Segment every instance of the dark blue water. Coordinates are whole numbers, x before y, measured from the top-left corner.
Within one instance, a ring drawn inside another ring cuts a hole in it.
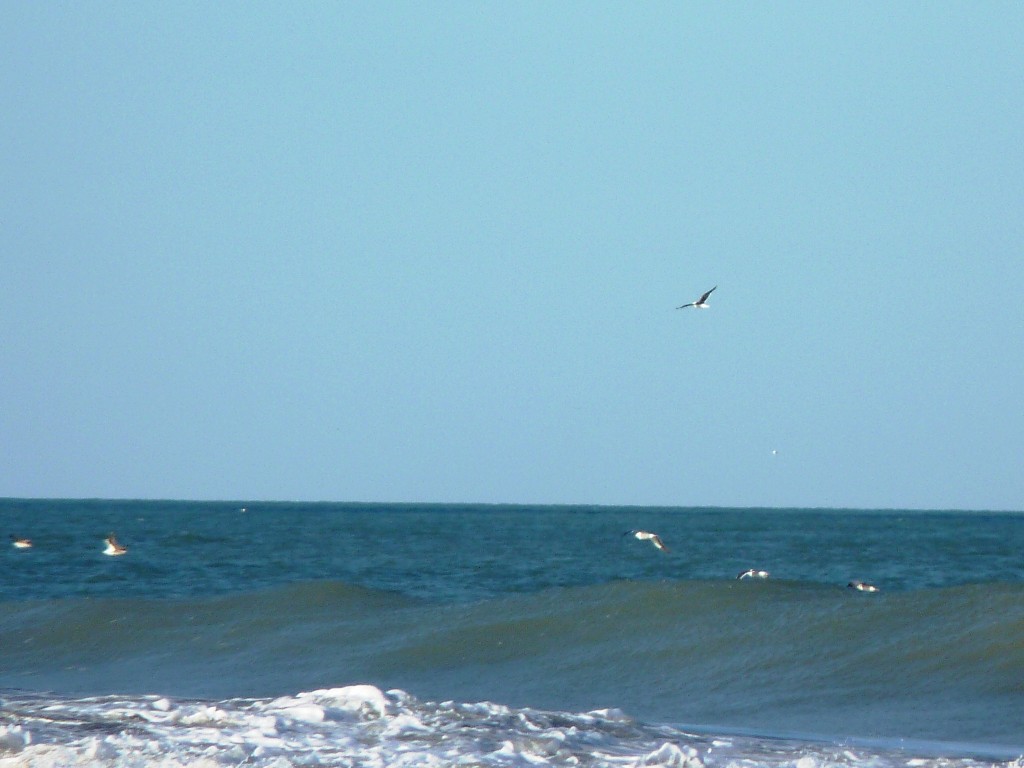
[[[890,591],[925,589],[975,583],[1024,582],[1024,516],[1002,513],[560,507],[93,501],[0,501],[0,523],[10,533],[30,537],[37,545],[27,553],[10,548],[0,592],[0,600],[86,596],[178,598],[257,590],[294,582],[331,580],[443,602],[475,600],[507,594],[627,580],[721,580],[752,566],[768,569],[775,578],[842,587],[852,578],[876,581]],[[621,534],[636,527],[657,531],[671,548],[667,555]],[[112,559],[101,556],[103,536],[112,531],[131,548],[131,557]]]
[[[422,700],[489,701],[570,713],[613,707],[645,722],[818,738],[920,739],[1024,749],[1024,516],[1004,513],[396,505],[61,501],[0,501],[1,530],[33,539],[28,551],[6,547],[0,561],[0,688],[68,698],[107,694],[205,698],[270,697],[358,683],[405,690]],[[658,532],[670,550],[666,553],[622,533],[638,527]],[[124,557],[104,557],[101,539],[112,531],[129,549]],[[734,578],[748,567],[766,568],[772,577],[759,582]],[[879,585],[877,594],[856,593],[845,585],[854,578]]]

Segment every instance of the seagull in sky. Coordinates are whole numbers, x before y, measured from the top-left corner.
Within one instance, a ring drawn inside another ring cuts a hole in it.
[[[658,535],[655,533],[639,530],[632,530],[623,535],[632,535],[637,539],[643,541],[649,541],[658,549],[667,553],[668,549],[664,544]]]
[[[700,309],[704,309],[709,307],[707,301],[710,295],[717,287],[717,285],[703,294],[700,298],[693,302],[679,306],[677,309],[689,307],[694,307]]]
[[[104,541],[106,546],[102,553],[109,556],[117,556],[126,554],[127,548],[119,543],[112,532]]]

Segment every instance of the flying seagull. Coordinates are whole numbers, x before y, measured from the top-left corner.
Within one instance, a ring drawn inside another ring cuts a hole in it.
[[[768,571],[751,568],[741,573],[736,577],[737,579],[752,578],[767,579],[770,575]]]
[[[119,543],[112,532],[104,541],[106,546],[102,553],[109,556],[117,556],[126,554],[127,548]]]
[[[632,530],[623,535],[632,535],[637,539],[643,541],[648,540],[659,550],[667,552],[668,548],[664,544],[658,535],[655,533],[639,530]]]
[[[717,285],[703,294],[700,298],[693,302],[679,306],[678,309],[689,307],[694,307],[700,309],[708,308],[708,304],[707,301],[710,295],[717,287]]]
[[[15,548],[24,549],[33,547],[32,542],[30,539],[19,537],[11,533],[10,537],[12,544]]]
[[[848,587],[863,592],[878,592],[879,588],[872,584],[857,580],[849,582]]]

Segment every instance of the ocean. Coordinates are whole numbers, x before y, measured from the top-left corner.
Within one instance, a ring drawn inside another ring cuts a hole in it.
[[[0,500],[0,766],[10,766],[688,766],[1024,766],[1024,514],[945,511],[726,509],[560,506],[61,500]],[[129,551],[122,557],[104,556],[102,539],[113,531]],[[624,533],[636,528],[659,533],[667,552]],[[768,579],[737,579],[748,567],[770,571]],[[854,579],[876,584],[876,594],[850,589]],[[31,538],[32,548],[15,549],[6,535]]]

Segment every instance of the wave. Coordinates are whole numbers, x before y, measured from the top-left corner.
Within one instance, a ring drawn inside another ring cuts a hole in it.
[[[464,604],[437,604],[391,592],[324,580],[200,600],[70,599],[3,603],[0,607],[0,653],[8,664],[40,663],[99,651],[121,657],[202,648],[213,657],[233,652],[231,637],[266,653],[286,637],[299,635],[322,646],[342,642],[350,646],[366,641],[385,646],[383,655],[416,666],[523,659],[553,651],[582,656],[610,646],[676,666],[698,659],[706,668],[727,667],[736,673],[770,672],[797,662],[803,667],[827,661],[831,668],[851,677],[870,681],[883,667],[897,665],[930,676],[960,677],[964,667],[989,664],[1000,677],[1024,669],[1024,584],[975,585],[870,596],[843,589],[796,582],[614,582],[596,586],[561,588]]]
[[[158,691],[177,696],[272,696],[291,691],[363,681],[439,699],[490,700],[577,712],[612,705],[660,722],[735,723],[775,729],[947,738],[943,723],[956,722],[980,739],[1006,740],[1008,734],[1024,732],[1024,585],[992,584],[866,595],[843,588],[785,581],[622,581],[501,597],[468,604],[441,604],[338,582],[310,582],[256,592],[196,600],[74,599],[0,604],[0,687],[54,690],[70,694],[142,693]]]
[[[369,684],[303,692],[270,699],[234,699],[219,701],[176,700],[161,696],[72,698],[10,695],[0,702],[0,757],[10,766],[160,764],[168,767],[246,765],[256,768],[290,768],[303,765],[474,766],[485,768],[519,765],[581,766],[607,768],[642,765],[687,768],[722,765],[809,766],[816,768],[893,768],[910,765],[920,768],[978,768],[1001,765],[1020,768],[1024,762],[1014,750],[955,744],[876,744],[854,741],[824,742],[696,732],[638,722],[619,710],[609,709],[580,713],[509,707],[493,703],[426,702],[397,689],[385,692]]]
[[[778,640],[799,644],[804,660],[825,647],[830,658],[845,652],[857,656],[883,651],[906,634],[915,636],[914,652],[905,661],[934,653],[965,658],[999,658],[1012,665],[1024,638],[1024,584],[975,585],[870,596],[848,590],[796,582],[614,582],[597,586],[558,588],[538,593],[508,596],[466,604],[442,605],[392,592],[324,580],[199,600],[79,598],[3,603],[0,625],[5,653],[20,646],[31,655],[113,642],[122,651],[165,647],[181,639],[182,628],[247,634],[288,633],[309,624],[327,630],[410,612],[421,638],[461,635],[445,643],[456,652],[514,633],[526,648],[543,646],[545,638],[573,636],[578,645],[595,645],[621,637],[623,628],[628,628],[632,647],[704,657],[716,648],[770,649]]]

